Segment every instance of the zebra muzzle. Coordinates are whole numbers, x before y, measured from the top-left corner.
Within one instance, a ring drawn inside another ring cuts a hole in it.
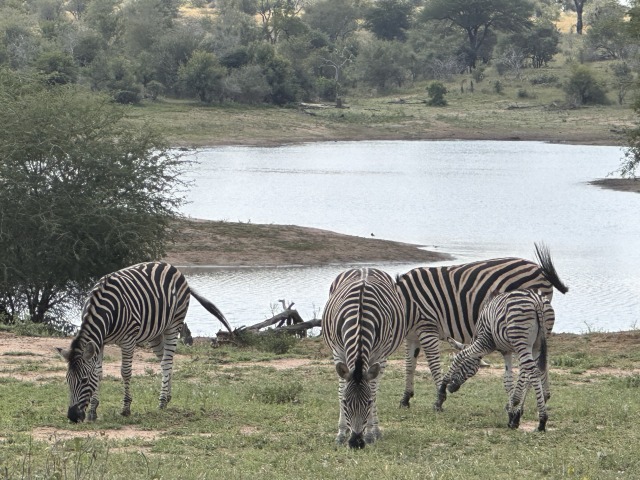
[[[69,407],[67,416],[70,421],[75,423],[82,422],[84,421],[85,417],[85,413],[84,409],[81,409],[76,405]]]
[[[352,432],[351,436],[348,442],[348,444],[350,448],[354,448],[361,449],[365,447],[365,442],[362,433],[361,434],[357,434]]]

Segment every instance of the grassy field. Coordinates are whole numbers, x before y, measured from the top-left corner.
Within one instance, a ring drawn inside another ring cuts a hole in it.
[[[98,422],[72,425],[65,418],[68,394],[64,378],[64,363],[49,352],[32,351],[34,347],[4,351],[0,382],[0,478],[110,478],[345,479],[389,478],[493,479],[532,478],[610,479],[640,478],[640,457],[636,454],[640,438],[640,330],[615,334],[555,335],[551,338],[552,392],[547,433],[534,432],[537,416],[533,395],[529,395],[521,429],[514,431],[507,429],[499,357],[490,356],[491,368],[484,369],[447,400],[444,413],[432,412],[433,389],[422,361],[411,409],[397,408],[403,388],[402,355],[396,354],[384,375],[378,402],[383,439],[359,452],[333,445],[338,419],[337,379],[327,350],[319,338],[299,340],[284,355],[276,355],[261,348],[226,346],[212,348],[206,343],[180,349],[174,375],[173,400],[164,412],[156,409],[159,386],[158,370],[147,367],[132,379],[132,417],[122,418],[119,413],[122,392],[119,375],[107,375],[102,384]],[[118,357],[110,354],[105,361],[117,364]],[[142,352],[149,362],[154,355]]]
[[[197,102],[163,98],[155,102],[145,101],[142,106],[129,108],[131,116],[136,122],[147,121],[164,131],[169,142],[175,146],[264,145],[269,146],[300,142],[380,139],[471,139],[532,140],[590,144],[619,145],[623,140],[621,134],[624,128],[634,124],[634,114],[630,107],[634,97],[633,92],[628,93],[623,104],[619,106],[611,62],[585,63],[596,79],[608,90],[610,105],[573,108],[567,100],[563,87],[567,82],[574,66],[579,65],[580,37],[568,35],[563,38],[562,50],[546,68],[521,70],[521,75],[500,75],[489,65],[480,81],[467,74],[456,75],[444,82],[448,90],[446,107],[430,107],[426,105],[428,81],[417,82],[382,94],[361,89],[345,95],[346,108],[337,109],[330,104],[316,105],[300,104],[284,108],[269,106],[252,106],[232,104],[205,105]]]

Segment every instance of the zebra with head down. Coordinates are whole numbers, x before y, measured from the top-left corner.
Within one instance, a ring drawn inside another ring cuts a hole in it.
[[[446,400],[446,390],[452,393],[457,391],[464,382],[478,371],[482,357],[496,350],[501,352],[505,360],[504,386],[510,399],[506,407],[509,418],[508,427],[518,429],[527,390],[531,385],[535,390],[539,415],[538,431],[545,431],[548,417],[546,403],[550,397],[547,362],[546,324],[555,319],[554,310],[547,298],[530,290],[517,290],[499,294],[488,300],[481,310],[475,337],[470,345],[464,346],[449,338],[450,343],[461,350],[453,359],[450,369],[444,377],[439,390],[440,402]],[[511,370],[511,353],[516,353],[519,360],[519,374],[517,384],[513,386]]]
[[[349,431],[348,445],[352,448],[363,448],[366,443],[371,443],[381,437],[378,421],[376,398],[379,382],[386,365],[387,358],[401,343],[406,332],[406,323],[404,306],[398,294],[392,277],[381,270],[369,268],[347,270],[339,275],[331,285],[329,298],[324,310],[322,322],[322,336],[332,351],[336,371],[339,377],[340,414],[336,441],[339,445],[345,443]]]
[[[405,341],[406,351],[405,369],[406,373],[405,390],[400,403],[400,407],[409,407],[411,399],[414,395],[414,376],[419,352],[423,349],[438,393],[442,380],[440,353],[440,341],[450,337],[462,343],[469,343],[475,334],[480,308],[492,292],[504,292],[519,289],[539,289],[551,300],[554,288],[565,294],[569,289],[560,279],[553,264],[549,249],[543,245],[535,245],[535,250],[538,263],[520,258],[501,258],[450,266],[416,268],[396,278],[400,293],[405,302],[408,319],[408,333]],[[441,402],[438,396],[434,405],[435,410],[441,410]],[[552,332],[553,320],[545,325],[547,333]]]
[[[138,345],[148,343],[161,363],[162,379],[159,407],[164,408],[171,399],[171,376],[177,341],[188,309],[190,295],[195,297],[207,310],[219,319],[231,333],[231,326],[216,306],[190,289],[183,274],[173,266],[162,262],[148,262],[134,265],[104,276],[93,288],[85,302],[80,329],[69,349],[57,349],[69,365],[66,377],[70,392],[70,402],[67,416],[72,422],[85,421],[85,411],[89,406],[87,420],[96,420],[99,402],[98,387],[102,374],[103,349],[106,344],[118,344],[122,351],[122,363],[121,370],[124,386],[122,415],[129,416],[132,399],[129,388],[134,349]]]

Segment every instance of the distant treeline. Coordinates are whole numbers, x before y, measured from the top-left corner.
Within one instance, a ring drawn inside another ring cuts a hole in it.
[[[352,88],[364,88],[382,92],[423,80],[446,80],[465,71],[481,82],[483,70],[491,64],[502,74],[544,67],[558,53],[562,34],[580,38],[580,62],[613,59],[624,61],[630,71],[636,68],[640,35],[637,0],[623,4],[615,0],[219,0],[215,2],[170,0],[0,0],[0,64],[17,71],[41,72],[51,84],[80,83],[95,91],[108,92],[119,103],[133,103],[163,95],[212,102],[270,103],[280,105],[298,101],[337,100]],[[576,19],[572,33],[561,34],[555,24],[563,13]]]

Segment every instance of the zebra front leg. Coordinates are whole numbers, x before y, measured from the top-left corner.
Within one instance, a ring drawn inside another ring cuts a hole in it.
[[[400,402],[400,407],[410,408],[410,400],[414,395],[414,377],[418,358],[420,351],[420,347],[418,339],[414,331],[407,335],[405,342],[405,349],[406,353],[405,362],[405,390],[402,398]]]
[[[382,435],[379,426],[379,421],[377,413],[377,395],[380,379],[386,366],[386,360],[380,363],[380,372],[376,378],[371,381],[372,401],[371,412],[367,424],[364,437],[365,443],[370,444],[380,439]]]
[[[174,335],[165,335],[164,342],[164,352],[161,364],[162,376],[162,383],[159,401],[159,408],[164,409],[171,399],[171,382],[173,363],[173,359],[177,344],[177,331]]]
[[[102,378],[102,370],[103,354],[103,350],[100,350],[97,362],[96,369],[98,381],[98,385],[96,389],[91,397],[87,414],[87,421],[97,421],[97,409],[99,405],[99,386],[101,382]]]
[[[132,401],[132,397],[130,391],[130,383],[132,372],[132,367],[133,353],[135,348],[135,344],[130,345],[125,345],[121,346],[122,354],[122,358],[121,373],[123,381],[124,389],[123,405],[121,413],[122,416],[129,416],[131,412],[130,407]]]
[[[346,381],[340,377],[339,382],[339,390],[338,388],[340,409],[338,428],[338,433],[336,437],[335,441],[338,446],[344,445],[348,437],[348,427],[346,418],[344,410],[344,393],[346,386]]]

